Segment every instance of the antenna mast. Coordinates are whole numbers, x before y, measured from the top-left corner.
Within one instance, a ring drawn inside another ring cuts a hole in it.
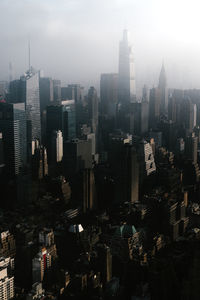
[[[31,67],[30,60],[30,40],[29,38],[28,45],[28,58],[29,68],[29,72]]]

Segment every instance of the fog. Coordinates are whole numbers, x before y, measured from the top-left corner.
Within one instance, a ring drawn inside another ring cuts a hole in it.
[[[199,36],[200,20],[199,16],[200,4],[198,0],[83,0],[0,0],[0,80],[8,80],[9,76],[8,64],[12,61],[14,78],[18,77],[25,72],[28,66],[28,42],[30,38],[31,50],[31,65],[44,71],[45,76],[61,79],[63,84],[72,83],[80,83],[87,87],[94,84],[98,89],[100,73],[118,72],[118,45],[125,27],[130,31],[135,61],[137,90],[139,95],[142,86],[145,82],[149,87],[157,84],[160,69],[163,59],[165,65],[169,87],[186,88],[200,88],[200,41]]]

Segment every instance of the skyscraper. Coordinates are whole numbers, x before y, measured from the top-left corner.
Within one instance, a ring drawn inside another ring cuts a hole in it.
[[[0,299],[2,300],[6,300],[13,299],[14,297],[14,278],[12,275],[12,277],[8,275],[8,268],[9,268],[7,260],[9,259],[2,259],[0,263]]]
[[[154,129],[155,128],[156,128],[157,123],[159,119],[160,112],[160,108],[161,96],[160,89],[158,88],[153,88],[150,90],[149,107],[149,127]]]
[[[121,42],[120,40],[119,51],[119,88],[119,103],[124,104],[135,101],[136,95],[135,77],[134,72],[134,62],[132,48],[130,44],[129,45],[128,31],[124,29],[123,34],[123,38]]]
[[[26,120],[25,107],[24,103],[18,103],[12,104],[4,103],[0,103],[0,132],[2,132],[4,149],[4,159],[6,167],[6,173],[12,177],[19,174],[20,168],[26,163],[27,159],[27,147],[26,124]]]
[[[59,129],[58,131],[53,131],[52,142],[52,158],[53,162],[58,162],[62,161],[63,155],[63,138],[62,133]]]
[[[27,120],[31,120],[32,132],[32,140],[36,139],[41,140],[41,123],[40,108],[40,104],[39,83],[39,72],[35,71],[32,67],[30,70],[26,72],[24,76],[21,77],[21,79],[24,83],[24,91],[26,108],[26,112]]]
[[[160,109],[160,113],[164,114],[167,113],[168,109],[168,103],[167,86],[167,82],[165,68],[163,63],[162,65],[161,72],[160,72],[158,88],[160,89],[161,97]]]
[[[92,132],[93,133],[97,134],[98,130],[98,101],[97,92],[95,88],[91,86],[88,92],[88,103],[89,119]]]
[[[110,74],[103,74],[101,75],[100,86],[101,109],[101,113],[108,118],[110,118],[115,117],[116,113],[117,104],[118,98],[118,74],[112,73]]]

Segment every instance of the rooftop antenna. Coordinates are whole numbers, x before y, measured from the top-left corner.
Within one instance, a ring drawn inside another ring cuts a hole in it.
[[[10,83],[13,79],[13,67],[11,62],[9,62],[9,81]]]
[[[28,64],[29,70],[29,72],[31,68],[30,59],[30,39],[29,37],[28,44],[28,62],[29,66]]]

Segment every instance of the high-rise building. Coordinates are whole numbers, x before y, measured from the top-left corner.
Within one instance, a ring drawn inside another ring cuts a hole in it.
[[[59,129],[58,131],[53,131],[52,139],[52,143],[51,158],[52,161],[58,163],[56,162],[61,162],[63,157],[63,138],[62,133]]]
[[[130,202],[134,203],[134,202],[138,201],[139,191],[139,170],[138,157],[135,148],[131,145],[129,141],[125,139],[121,136],[116,136],[114,135],[110,137],[108,156],[109,163],[111,164],[111,170],[114,175],[113,179],[115,184],[115,196],[116,202]]]
[[[25,102],[24,84],[24,82],[19,79],[15,80],[14,80],[9,83],[9,95],[8,99],[9,103],[14,103]]]
[[[8,272],[9,264],[7,261],[8,260],[1,260],[0,263],[0,299],[2,300],[6,300],[13,299],[14,297],[14,276],[9,276]]]
[[[142,102],[149,102],[149,90],[147,86],[145,84],[142,90]]]
[[[129,42],[128,34],[128,30],[124,30],[123,33],[123,38],[119,46],[119,72],[118,91],[119,103],[124,104],[130,103],[135,101],[136,95],[135,77],[134,72],[134,60],[133,55],[132,48]]]
[[[68,85],[68,94],[69,92],[71,96],[74,96],[70,98],[66,98],[70,100],[73,99],[74,99],[76,103],[79,103],[83,101],[84,97],[84,88],[79,84],[72,84]]]
[[[0,237],[0,257],[6,257],[4,258],[10,257],[10,259],[12,259],[14,258],[16,254],[16,250],[15,239],[12,233],[8,232],[10,231],[9,230],[1,232]]]
[[[149,106],[148,102],[142,102],[138,103],[131,103],[131,109],[130,118],[131,126],[130,124],[131,132],[132,133],[136,135],[141,135],[147,132],[148,132],[149,114]]]
[[[138,153],[139,155],[140,174],[140,184],[142,184],[143,183],[145,178],[146,178],[152,174],[155,173],[156,169],[153,152],[151,145],[147,141],[143,140],[139,143]]]
[[[101,107],[101,113],[108,118],[111,118],[116,116],[116,112],[118,99],[118,74],[112,73],[110,74],[103,74],[101,75],[100,86],[100,95],[101,103],[100,101]]]
[[[69,176],[77,173],[81,170],[86,169],[91,169],[92,167],[92,145],[91,140],[81,140],[75,139],[75,140],[64,142],[63,160],[64,166],[64,171],[66,176]]]
[[[98,101],[97,92],[95,88],[91,86],[88,92],[88,102],[89,120],[90,124],[92,133],[93,133],[97,134],[98,130]]]
[[[62,87],[61,90],[61,96],[62,100],[75,100],[75,103],[81,103],[83,101],[84,97],[84,88],[79,84],[71,84],[66,87]]]
[[[185,154],[187,158],[188,159],[190,159],[195,165],[197,162],[197,158],[198,142],[198,137],[195,136],[194,133],[192,134],[186,138],[185,145]]]
[[[42,282],[44,277],[45,270],[51,267],[51,256],[49,252],[48,252],[46,248],[42,248],[40,252],[33,258],[32,263],[32,273],[33,283],[38,282]]]
[[[4,157],[3,142],[3,136],[1,131],[0,133],[0,176],[3,172],[4,166],[5,166],[4,161]]]
[[[160,89],[156,88],[152,88],[150,91],[149,106],[149,127],[154,129],[155,128],[156,128],[157,123],[159,119],[160,113],[160,112],[161,94]]]
[[[27,158],[27,141],[26,122],[26,118],[25,107],[24,103],[18,103],[12,104],[4,103],[0,103],[0,132],[2,132],[4,149],[4,159],[6,167],[6,173],[11,177],[15,175],[19,174],[21,167],[26,164]]]
[[[159,88],[161,96],[160,109],[160,113],[164,113],[163,114],[167,113],[168,109],[168,100],[167,85],[166,74],[164,66],[164,64],[162,64],[161,72],[160,72],[158,88]]]
[[[24,90],[26,109],[26,114],[27,120],[31,120],[32,132],[32,140],[36,139],[41,140],[41,125],[40,106],[40,102],[39,81],[39,72],[34,70],[33,68],[30,68],[30,70],[26,72],[24,76],[21,77],[21,81],[24,82]]]
[[[74,100],[68,100],[60,102],[63,104],[55,105],[51,105],[47,107],[47,113],[46,117],[47,121],[46,126],[47,146],[48,154],[48,161],[52,161],[51,160],[52,143],[51,143],[54,131],[61,131],[63,136],[63,141],[65,141],[73,139],[76,137],[76,122],[75,105]]]
[[[47,155],[47,151],[45,147],[41,146],[37,147],[39,148],[36,147],[34,151],[34,155],[32,155],[32,176],[36,179],[42,179],[46,176],[48,175],[48,168]]]
[[[93,210],[95,207],[96,209],[96,196],[95,192],[96,192],[95,188],[95,184],[94,171],[91,169],[85,169],[82,171],[83,185],[83,197],[82,195],[83,203],[83,212],[85,212],[85,213],[90,210]]]
[[[60,103],[61,99],[61,81],[59,80],[53,80],[53,98],[55,102]]]
[[[51,78],[43,77],[39,80],[40,98],[40,108],[41,112],[49,105],[53,102],[54,98],[53,97],[53,80]]]
[[[4,99],[8,90],[8,82],[6,81],[0,81],[0,99],[2,97]]]
[[[104,284],[110,281],[112,277],[112,257],[111,250],[107,245],[103,244],[98,244],[97,247],[98,259],[99,267],[101,271],[102,280]]]
[[[66,142],[66,140],[70,140],[76,138],[76,110],[75,101],[73,100],[67,100],[61,102],[63,109],[63,118],[64,126],[62,131],[63,133],[63,138]]]

